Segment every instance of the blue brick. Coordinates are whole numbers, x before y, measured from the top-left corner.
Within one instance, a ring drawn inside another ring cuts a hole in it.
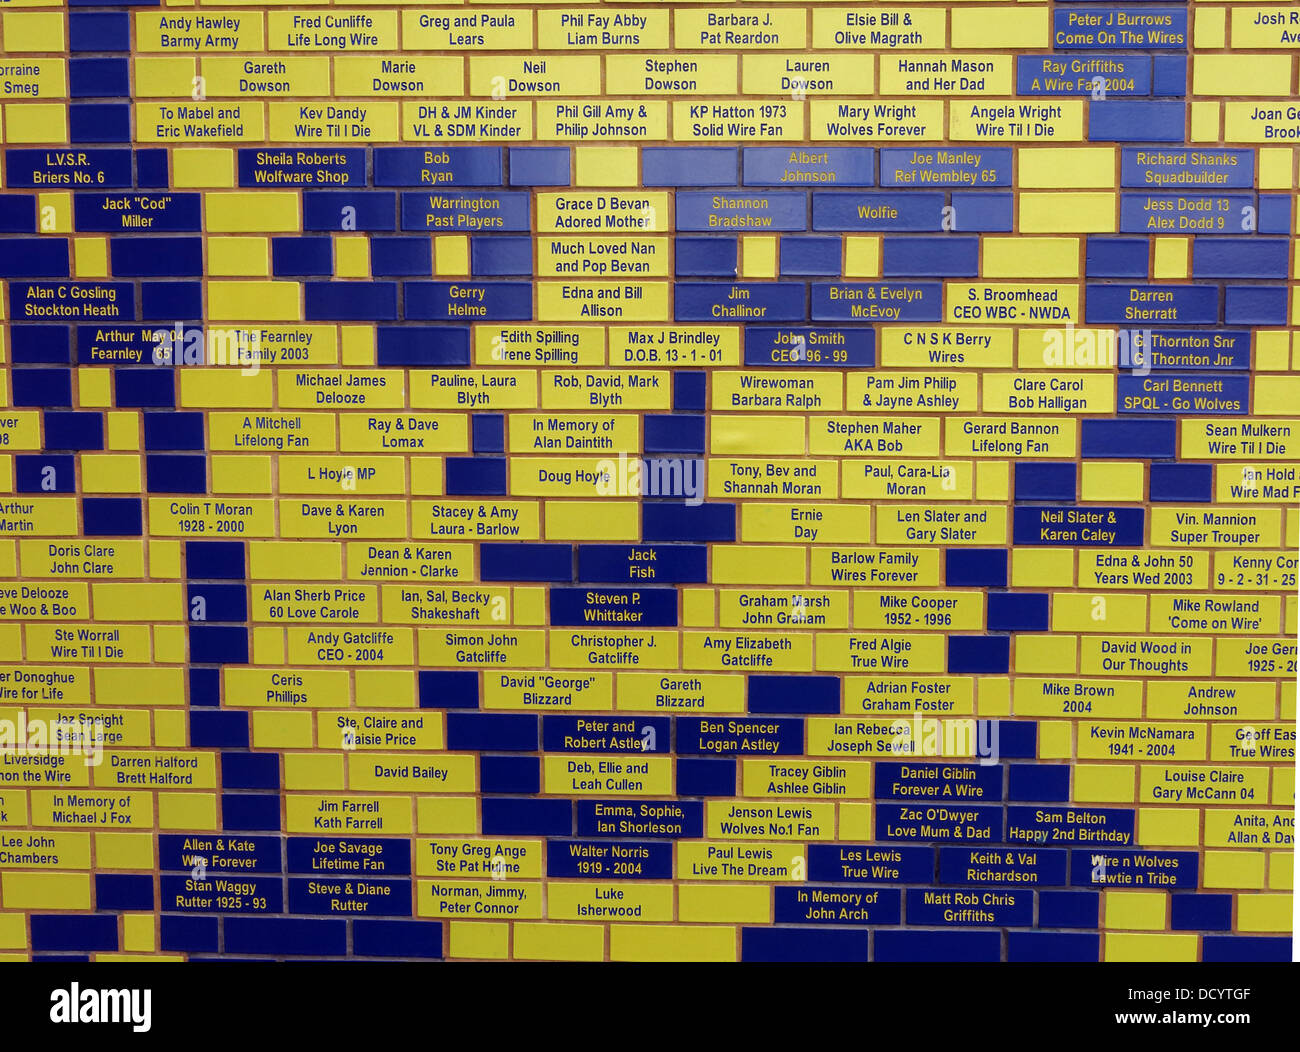
[[[969,932],[877,930],[875,934],[874,961],[879,962],[953,962],[968,963],[1001,961],[1001,938],[998,932]]]
[[[1008,552],[1004,549],[950,548],[945,551],[945,583],[949,586],[972,587],[1007,587]]]
[[[395,192],[374,190],[314,191],[305,189],[302,194],[303,204],[303,231],[342,232],[346,208],[355,209],[353,230],[357,232],[392,232],[396,230],[397,196]]]
[[[131,94],[128,64],[126,58],[71,58],[68,63],[70,98],[83,98],[123,97]]]
[[[1175,455],[1177,424],[1174,420],[1122,420],[1086,419],[1081,422],[1081,449],[1083,458],[1172,459]]]
[[[1171,916],[1170,929],[1174,931],[1230,931],[1232,927],[1232,916],[1233,896],[1229,894],[1172,894],[1171,899]]]
[[[679,236],[675,243],[675,272],[678,277],[735,277],[738,272],[738,239],[733,237],[691,237]]]
[[[28,407],[47,408],[72,406],[72,374],[70,369],[34,369],[27,368],[12,370],[11,377],[14,407]]]
[[[739,165],[739,151],[733,147],[684,147],[645,147],[642,151],[642,185],[646,187],[723,186],[738,185]]]
[[[105,143],[131,143],[130,105],[125,103],[70,103],[68,109],[69,143],[74,144]]]
[[[142,522],[142,502],[140,498],[84,497],[82,504],[83,532],[85,536],[108,536],[137,537],[143,535]]]
[[[1111,98],[1102,103],[1094,103],[1088,106],[1088,140],[1094,142],[1182,142],[1185,134],[1186,108],[1183,102],[1136,100]]]
[[[643,449],[646,454],[669,453],[690,453],[703,454],[705,450],[705,416],[697,414],[646,414],[643,419],[644,423]]]
[[[184,454],[148,454],[146,458],[146,488],[148,493],[171,494],[202,494],[207,492],[207,459],[204,455]]]
[[[647,501],[642,504],[642,538],[648,542],[661,541],[734,542],[736,538],[736,509],[734,504],[704,504],[694,505],[665,501]]]
[[[327,236],[308,236],[304,237],[272,237],[271,242],[271,260],[273,277],[308,276],[316,277],[333,275],[333,239]]]
[[[249,713],[245,711],[213,710],[191,710],[189,717],[190,727],[190,745],[194,748],[249,748]]]
[[[168,168],[168,151],[162,147],[151,149],[140,149],[135,152],[137,175],[137,185],[143,188],[167,189],[171,184]]]
[[[1209,502],[1213,500],[1213,466],[1209,464],[1175,463],[1153,463],[1150,468],[1149,499],[1154,502]]]
[[[982,742],[996,740],[998,749],[996,754],[1003,759],[1033,759],[1037,757],[1037,723],[1025,721],[993,720],[991,721],[979,721],[977,725],[977,741]]]
[[[1008,937],[1008,962],[1039,962],[1048,963],[1097,962],[1100,958],[1100,936],[1095,934],[1047,932],[1009,932]]]
[[[30,918],[31,936],[32,951],[114,951],[119,948],[116,915],[32,914]]]
[[[781,237],[779,245],[780,272],[782,276],[837,276],[841,274],[843,245],[841,238],[829,237],[795,237]]]
[[[73,412],[45,412],[43,422],[46,450],[104,450],[104,421],[102,413],[93,411]]]
[[[445,491],[448,496],[503,496],[507,494],[507,463],[504,457],[459,457],[447,456],[445,460]]]
[[[494,236],[470,237],[471,273],[476,277],[533,275],[533,249],[531,237]]]
[[[216,953],[218,949],[218,919],[213,917],[181,916],[164,914],[160,921],[160,950],[173,952]]]
[[[953,191],[952,198],[956,231],[1009,232],[1013,229],[1014,197],[1011,193],[969,192]]]
[[[36,233],[36,195],[0,194],[0,233]]]
[[[318,282],[304,282],[304,319],[308,321],[395,321],[397,317],[397,285],[393,282]]]
[[[483,542],[480,546],[480,577],[483,582],[512,581],[549,581],[557,583],[570,583],[573,579],[573,553],[571,544],[559,544],[497,542]]]
[[[125,52],[130,50],[130,26],[128,14],[124,12],[102,13],[90,13],[74,12],[69,14],[69,49],[73,52]]]
[[[676,762],[677,790],[678,797],[707,796],[730,797],[737,795],[737,765],[735,760],[730,758],[697,758],[679,757]]]
[[[1067,765],[1009,764],[1007,800],[1017,802],[1070,802],[1070,769]]]
[[[1018,461],[1014,469],[1014,494],[1016,500],[1072,501],[1076,499],[1077,477],[1077,465],[1073,462],[1056,463],[1027,461]]]
[[[1194,278],[1272,278],[1284,280],[1288,277],[1289,252],[1290,242],[1284,239],[1256,238],[1198,238],[1193,241],[1192,262],[1192,274]]]
[[[280,807],[281,799],[280,794],[253,793],[222,793],[222,808],[223,830],[232,831],[277,832],[281,829]]]
[[[141,283],[141,302],[140,315],[142,320],[164,322],[169,325],[179,320],[197,320],[203,317],[203,302],[201,282],[145,282]]]
[[[427,277],[432,275],[432,241],[427,237],[394,237],[370,238],[371,272],[374,277]]]
[[[187,671],[187,678],[189,686],[189,701],[191,705],[215,707],[220,705],[221,695],[221,677],[219,668],[191,667]]]
[[[1259,196],[1258,231],[1262,234],[1289,234],[1291,230],[1291,197],[1287,195],[1276,195],[1264,194]]]
[[[186,570],[187,576],[194,579],[242,580],[246,577],[244,545],[241,541],[186,541],[185,546]]]
[[[221,752],[221,786],[227,790],[243,789],[248,790],[279,790],[281,783],[279,769],[279,755],[275,753],[257,753]]]
[[[868,962],[869,936],[867,931],[806,928],[772,927],[767,928],[741,927],[742,943],[741,960],[748,962]]]
[[[1187,55],[1158,55],[1153,57],[1153,86],[1152,95],[1160,97],[1181,97],[1187,95]]]
[[[516,147],[509,150],[509,183],[515,186],[570,186],[570,151],[568,147]]]
[[[539,750],[538,717],[528,714],[513,714],[450,712],[446,716],[447,748],[452,751],[509,750],[532,752]]]
[[[519,757],[482,755],[480,759],[480,790],[485,793],[536,794],[541,792],[540,760],[535,757]]]
[[[118,368],[113,371],[115,401],[118,408],[175,408],[176,400],[174,373],[170,370],[153,368],[129,369]]]
[[[887,237],[882,239],[882,275],[887,277],[936,276],[976,276],[979,270],[979,239],[952,237]]]
[[[0,279],[46,277],[68,277],[70,272],[68,238],[33,238],[8,240],[4,242],[5,251],[0,254]]]
[[[476,454],[505,452],[505,418],[503,414],[490,414],[476,413],[471,416],[472,442],[472,450]]]
[[[346,922],[341,919],[310,919],[228,916],[224,920],[226,954],[262,954],[280,956],[342,956],[346,954]]]
[[[992,592],[987,595],[987,630],[992,631],[1046,631],[1049,627],[1049,596],[1045,593],[1006,593]]]
[[[1009,672],[1009,646],[1010,640],[1008,636],[949,636],[948,673],[970,673],[1003,674]]]
[[[768,714],[781,713],[838,714],[840,710],[840,678],[835,676],[787,675],[750,674],[747,683],[747,708],[749,712]]]
[[[1096,929],[1099,924],[1100,895],[1096,892],[1080,891],[1058,891],[1044,890],[1039,893],[1039,907],[1038,926],[1042,928],[1073,928]]]
[[[399,367],[406,366],[430,368],[470,364],[470,332],[468,328],[439,325],[408,325],[399,327],[379,326],[376,330],[376,364],[381,367]]]
[[[418,674],[418,699],[420,708],[436,708],[477,709],[479,704],[479,672],[472,670],[421,670]]]
[[[1261,937],[1204,935],[1202,942],[1202,963],[1221,963],[1288,962],[1292,960],[1292,941],[1290,937]]]
[[[11,324],[9,332],[12,361],[16,364],[57,365],[69,365],[72,361],[70,331],[69,326],[36,324],[31,325]]]
[[[361,958],[369,956],[426,959],[437,959],[442,957],[442,923],[437,921],[358,919],[353,924],[353,953]]]
[[[1229,325],[1233,324],[1255,326],[1269,325],[1276,326],[1286,325],[1288,320],[1288,288],[1280,285],[1273,287],[1228,285],[1225,292],[1224,322]]]
[[[186,601],[189,609],[193,611],[196,599],[203,599],[204,619],[209,622],[243,622],[248,620],[247,587],[241,584],[201,583],[187,582],[186,587]]]
[[[247,664],[249,660],[249,645],[248,630],[243,627],[216,625],[190,624],[188,628],[191,661],[202,664]]]
[[[702,371],[683,371],[673,372],[673,411],[706,411],[707,407],[706,395],[707,373]]]
[[[17,493],[76,493],[76,475],[75,458],[69,454],[19,454],[14,457],[14,488]]]
[[[481,799],[481,833],[486,836],[570,836],[573,829],[572,801],[560,799],[516,798],[490,797]]]
[[[1096,277],[1109,278],[1144,278],[1148,276],[1150,248],[1146,238],[1111,238],[1089,237],[1086,242],[1085,261],[1086,275],[1090,278]]]

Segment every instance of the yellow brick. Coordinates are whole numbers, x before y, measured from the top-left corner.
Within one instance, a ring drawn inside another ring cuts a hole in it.
[[[167,793],[159,792],[158,796],[158,825],[160,829],[214,830],[219,829],[217,801],[216,795],[209,793]]]
[[[1014,670],[1019,673],[1046,674],[1069,674],[1077,670],[1077,639],[1074,635],[1049,635],[1019,636],[1015,642]]]
[[[207,238],[208,277],[270,277],[269,239],[265,237],[216,237]]]
[[[741,276],[747,278],[775,278],[777,274],[777,238],[772,236],[748,235],[741,238]]]
[[[1241,932],[1258,933],[1290,933],[1292,920],[1292,896],[1288,894],[1237,895],[1237,930]]]
[[[839,804],[839,840],[869,840],[874,838],[874,826],[871,819],[872,805],[864,802],[858,803],[847,802]]]
[[[162,710],[154,711],[154,744],[161,747],[171,747],[182,748],[188,746],[188,723],[184,709]],[[101,682],[97,673],[97,685]],[[183,687],[180,693],[183,700]]]
[[[1046,7],[1027,8],[1022,6],[984,7],[970,10],[956,7],[951,10],[951,44],[953,48],[1047,48],[1051,46],[1049,27],[1049,13]]]
[[[3,16],[3,45],[5,53],[58,53],[65,50],[64,22],[63,11],[53,12],[24,12],[20,13],[6,12]],[[8,107],[10,114],[15,107]]]
[[[1108,890],[1103,893],[1104,905],[1104,928],[1111,929],[1153,931],[1164,931],[1166,927],[1167,895],[1159,891],[1140,891]]]
[[[27,947],[26,916],[20,913],[2,913],[0,917],[0,948],[7,949],[22,949]]]
[[[634,187],[639,185],[638,160],[638,150],[634,147],[605,146],[601,147],[577,147],[574,152],[575,187]]]
[[[263,370],[245,375],[245,370],[237,368],[178,369],[180,374],[179,391],[179,405],[188,408],[226,408],[231,409],[270,408],[272,401],[272,370]]]
[[[548,614],[547,589],[532,587],[518,587],[513,590],[513,623],[520,625],[532,625],[541,626],[547,623]]]
[[[153,539],[148,542],[150,576],[158,578],[178,579],[183,577],[181,553],[181,544],[178,540]]]
[[[335,580],[342,577],[341,545],[334,542],[285,542],[264,541],[251,543],[249,547],[249,567],[252,580]]]
[[[1136,842],[1146,847],[1197,847],[1200,842],[1200,813],[1197,809],[1157,808],[1139,808]]]
[[[272,665],[284,664],[286,659],[286,646],[283,629],[278,627],[265,626],[255,628],[253,632],[253,664]]]
[[[1211,101],[1195,101],[1190,104],[1191,118],[1191,139],[1195,142],[1218,142],[1220,135],[1220,103]]]
[[[82,488],[87,493],[140,493],[144,488],[142,480],[143,474],[138,454],[82,453]]]
[[[1202,877],[1202,886],[1208,889],[1262,889],[1265,884],[1265,857],[1262,852],[1242,850],[1207,850],[1204,854],[1204,871]]]
[[[845,254],[844,273],[847,278],[859,277],[870,278],[879,277],[881,273],[880,252],[880,237],[847,236],[845,240]]]
[[[772,919],[771,890],[767,885],[727,885],[681,884],[678,888],[678,919],[683,922],[703,922],[741,924],[770,924]]]
[[[1022,233],[1051,232],[1073,233],[1092,232],[1112,232],[1116,230],[1116,196],[1111,193],[1025,193],[1020,194],[1019,228]]]
[[[806,451],[806,421],[804,417],[754,415],[717,416],[712,419],[710,430],[710,452],[715,455],[735,454],[766,455],[792,454],[803,455]]]
[[[683,611],[683,624],[692,627],[713,627],[716,623],[716,607],[715,594],[711,589],[701,588],[683,589],[682,607]]]
[[[1079,251],[1079,240],[1074,238],[985,237],[983,241],[983,257],[982,276],[989,278],[1007,278],[1020,277],[1053,278],[1078,277],[1080,272]]]
[[[1220,50],[1226,47],[1226,9],[1219,7],[1202,7],[1198,5],[1194,8],[1193,46],[1195,50]]]
[[[504,960],[509,957],[509,925],[505,923],[452,921],[448,924],[450,945],[449,954],[451,959]]]
[[[1132,803],[1136,796],[1136,768],[1128,765],[1078,764],[1074,772],[1073,801],[1080,803]]]
[[[155,865],[154,838],[152,833],[94,833],[96,869],[131,870],[152,870]]]
[[[45,192],[37,194],[38,218],[38,230],[42,233],[71,233],[73,229],[72,197],[68,192]]]
[[[154,648],[154,661],[161,663],[184,663],[187,658],[187,636],[185,625],[156,625],[153,632]]]
[[[807,578],[807,550],[802,548],[763,545],[761,562],[755,559],[759,548],[752,546],[718,546],[713,548],[713,582],[718,584],[769,585],[804,585]]]
[[[151,912],[147,914],[123,914],[123,929],[122,950],[132,952],[154,952],[157,948],[156,941],[155,918]]]
[[[90,873],[33,872],[11,872],[0,873],[0,898],[6,910],[89,910],[91,905]]]
[[[685,962],[720,961],[731,962],[737,960],[736,933],[733,927],[687,927],[667,925],[629,925],[615,924],[610,926],[610,961],[634,961]]]
[[[251,740],[254,747],[264,749],[299,748],[312,748],[314,743],[313,715],[308,712],[284,712],[256,710],[252,712],[251,731]]]
[[[636,502],[590,501],[557,501],[546,501],[544,507],[546,540],[604,541],[610,542],[640,540],[640,507]]]
[[[977,690],[977,711],[980,716],[1012,716],[1011,685],[1009,677],[989,676],[979,678]]]
[[[1055,147],[1039,148],[1021,147],[1018,154],[1018,185],[1025,189],[1051,189],[1070,188],[1093,189],[1116,187],[1116,153],[1112,147]]]
[[[1295,161],[1294,150],[1290,148],[1264,148],[1259,151],[1259,167],[1258,178],[1259,188],[1264,190],[1291,189],[1294,184],[1293,176]]]
[[[1271,890],[1278,891],[1294,891],[1294,871],[1292,854],[1288,851],[1276,851],[1270,853],[1268,861],[1269,878],[1268,885]]]
[[[335,277],[342,278],[370,278],[370,254],[369,241],[366,237],[350,236],[336,236],[333,241],[335,263],[334,267]]]
[[[299,196],[296,192],[272,191],[255,192],[209,193],[204,195],[206,223],[205,229],[210,233],[267,233],[300,231]]]
[[[1046,587],[1071,587],[1075,580],[1075,552],[1069,549],[1034,548],[1013,548],[1011,552],[1011,582],[1013,587],[1041,588]]]
[[[102,237],[76,237],[73,242],[73,262],[75,274],[79,279],[107,277],[109,273],[107,239]]]
[[[1175,237],[1155,237],[1154,242],[1154,256],[1153,275],[1155,279],[1186,279],[1190,272],[1190,239]]]
[[[236,185],[235,151],[229,148],[190,147],[171,150],[172,186],[176,189],[230,188]],[[210,234],[213,228],[207,227]]]
[[[1192,93],[1196,95],[1237,97],[1242,96],[1288,96],[1291,88],[1292,59],[1290,55],[1281,54],[1275,55],[1251,53],[1248,57],[1238,52],[1231,54],[1195,54],[1192,58]]]
[[[133,411],[107,412],[107,447],[111,450],[140,450],[140,418],[138,413]]]
[[[78,403],[81,408],[108,408],[112,403],[112,377],[111,370],[107,368],[91,368],[81,367],[76,372],[78,391]]]
[[[597,924],[573,924],[516,922],[514,926],[514,959],[519,960],[581,961],[602,961],[604,957],[604,927]]]
[[[134,97],[139,98],[185,98],[191,94],[196,73],[196,61],[194,57],[142,56],[133,59],[134,82]]]
[[[471,835],[477,833],[479,828],[477,814],[479,802],[476,797],[430,797],[417,797],[417,829],[420,834],[441,835]]]
[[[207,284],[208,317],[213,320],[242,321],[253,319],[260,321],[302,321],[301,291],[299,283],[290,281],[243,281],[209,280]]]
[[[977,500],[998,501],[1006,501],[1010,499],[1010,466],[1007,462],[995,461],[978,461],[976,465],[976,496]]]
[[[92,583],[92,597],[96,621],[180,621],[186,618],[185,602],[181,584],[177,582]]]
[[[470,272],[469,243],[467,237],[462,235],[443,235],[434,238],[434,251],[435,273],[440,276],[452,276],[459,277],[468,276]]]
[[[1139,463],[1085,461],[1082,467],[1080,492],[1083,501],[1111,502],[1142,501],[1145,496],[1145,489],[1143,465]]]
[[[316,754],[289,752],[284,755],[284,787],[288,790],[341,790],[346,789],[343,757],[339,755]]]
[[[343,365],[356,365],[373,366],[375,362],[375,341],[373,327],[362,325],[346,325],[341,327],[341,360]]]
[[[1300,402],[1300,375],[1256,377],[1254,381],[1254,410],[1257,415],[1294,415]]]
[[[1103,960],[1126,962],[1195,962],[1197,958],[1198,937],[1194,934],[1151,934],[1106,932],[1104,941]]]
[[[272,458],[268,456],[228,455],[212,455],[211,460],[212,492],[218,494],[268,494],[272,493]]]
[[[1277,331],[1257,330],[1255,336],[1255,371],[1286,371],[1289,367],[1291,335],[1288,331]]]

